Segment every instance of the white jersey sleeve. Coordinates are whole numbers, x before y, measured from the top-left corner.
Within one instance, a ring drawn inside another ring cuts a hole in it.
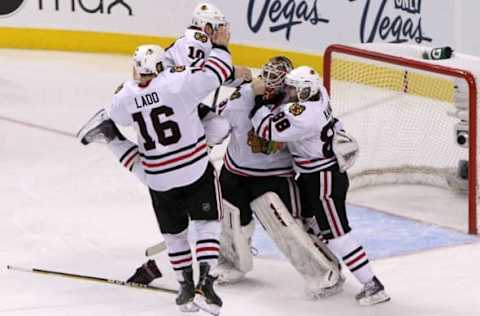
[[[296,141],[310,137],[316,133],[316,122],[319,118],[316,115],[316,111],[310,107],[305,103],[289,103],[282,106],[281,111],[275,114],[271,113],[270,109],[264,106],[259,109],[252,118],[252,123],[255,129],[255,133],[259,136],[265,139],[283,142],[289,142]]]
[[[227,50],[217,48],[213,49],[203,67],[192,68],[182,74],[184,77],[182,87],[178,87],[178,92],[182,91],[181,97],[185,99],[185,103],[192,104],[192,110],[197,110],[197,105],[212,92],[212,90],[220,86],[231,76],[232,72],[231,55]]]
[[[124,88],[124,84],[122,84],[117,90],[113,98],[109,111],[111,119],[116,123],[122,126],[130,126],[133,122],[131,115],[125,108],[122,103],[125,97],[128,93]]]
[[[287,149],[285,144],[272,141],[265,140],[255,135],[249,115],[254,105],[255,101],[254,93],[250,84],[243,84],[233,92],[230,98],[220,103],[217,109],[218,113],[229,121],[232,128],[230,135],[230,139],[224,159],[224,165],[226,169],[233,173],[244,176],[253,176],[257,177],[268,176],[287,176],[292,174],[292,166],[291,157]]]
[[[290,103],[282,106],[282,111],[275,114],[271,113],[268,108],[263,107],[258,110],[252,119],[256,134],[264,139],[284,142],[288,142],[288,148],[294,160],[294,169],[299,173],[309,173],[321,170],[326,170],[337,166],[337,161],[332,148],[332,142],[334,134],[335,122],[329,100],[326,90],[322,86],[319,100],[296,103]]]

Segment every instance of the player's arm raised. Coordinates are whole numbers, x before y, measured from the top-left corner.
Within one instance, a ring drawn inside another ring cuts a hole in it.
[[[184,89],[190,102],[196,107],[196,104],[205,98],[214,90],[219,87],[231,76],[233,69],[231,55],[228,49],[228,45],[230,38],[230,34],[227,28],[221,26],[212,37],[213,48],[208,59],[206,61],[202,68],[191,69],[185,76],[184,86],[188,87],[188,89]]]

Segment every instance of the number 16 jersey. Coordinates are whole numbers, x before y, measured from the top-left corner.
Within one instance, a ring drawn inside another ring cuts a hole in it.
[[[202,68],[187,68],[180,66],[165,70],[143,87],[133,80],[128,80],[114,97],[110,111],[110,117],[116,123],[123,126],[133,126],[136,131],[141,160],[146,176],[146,180],[149,187],[157,191],[167,191],[174,188],[189,185],[201,177],[205,171],[208,163],[208,156],[205,132],[197,111],[197,104],[210,93],[221,85],[232,74],[231,56],[226,49],[214,48],[210,56]]]

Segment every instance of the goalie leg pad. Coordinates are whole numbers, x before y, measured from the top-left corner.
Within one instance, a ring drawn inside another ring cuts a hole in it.
[[[328,288],[336,285],[340,279],[340,274],[338,261],[325,245],[320,245],[322,251],[318,251],[316,246],[308,235],[290,214],[276,193],[269,192],[254,200],[251,204],[252,208],[259,221],[267,232],[277,245],[282,252],[289,260],[297,271],[304,277],[307,282],[307,287],[311,289],[314,287],[321,289]]]
[[[232,264],[232,266],[244,274],[252,270],[253,266],[253,257],[250,250],[250,241],[254,231],[254,226],[253,221],[248,225],[242,228],[240,221],[240,213],[239,209],[227,201],[223,199],[224,215],[222,223],[222,231],[220,236],[221,252],[222,260],[225,260]]]

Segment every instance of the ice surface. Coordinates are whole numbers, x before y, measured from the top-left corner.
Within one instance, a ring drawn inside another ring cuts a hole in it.
[[[145,248],[161,240],[147,192],[142,185],[116,162],[111,154],[100,145],[82,146],[70,136],[27,126],[2,119],[6,117],[63,131],[72,134],[100,107],[108,103],[114,90],[130,74],[129,57],[87,54],[9,50],[0,50],[0,171],[0,206],[0,315],[74,315],[179,315],[171,295],[66,279],[15,272],[4,269],[9,264],[124,279],[144,260],[143,253]],[[321,301],[307,301],[303,294],[303,281],[286,261],[264,258],[255,260],[255,269],[244,282],[234,286],[218,287],[224,301],[223,315],[301,316],[318,315],[433,315],[437,316],[466,315],[480,315],[480,277],[478,271],[480,256],[480,243],[469,244],[373,261],[373,267],[392,297],[391,303],[366,308],[357,306],[352,296],[360,289],[359,284],[349,275],[343,293],[330,299]],[[176,287],[165,254],[158,256],[158,262],[165,276],[155,284]],[[428,199],[417,202],[423,205],[432,205]],[[392,233],[391,243],[398,241]]]

